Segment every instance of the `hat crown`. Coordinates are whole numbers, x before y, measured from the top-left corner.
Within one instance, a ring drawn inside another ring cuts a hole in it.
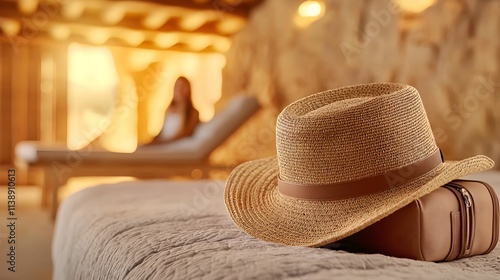
[[[437,150],[437,146],[420,97],[416,89],[404,84],[384,83],[351,86],[323,92],[303,98],[287,106],[277,118],[276,140],[280,177],[284,181],[303,184],[328,184],[352,181],[377,175],[409,165],[427,157]]]

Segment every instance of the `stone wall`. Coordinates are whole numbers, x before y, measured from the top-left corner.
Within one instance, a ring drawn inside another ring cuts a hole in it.
[[[447,159],[459,159],[480,153],[490,156],[500,165],[500,1],[492,0],[471,1],[465,0],[438,0],[435,5],[418,14],[406,14],[389,0],[325,0],[325,15],[305,28],[297,27],[293,20],[301,0],[268,0],[255,10],[247,27],[236,36],[228,54],[223,76],[223,103],[236,93],[246,91],[259,97],[265,108],[215,153],[215,158],[240,161],[274,154],[274,128],[276,116],[284,106],[302,97],[324,90],[352,84],[374,82],[403,82],[414,86],[420,92],[438,143]]]

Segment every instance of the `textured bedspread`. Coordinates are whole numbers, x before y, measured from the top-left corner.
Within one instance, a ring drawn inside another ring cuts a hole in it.
[[[204,181],[190,182],[143,181],[101,186],[80,191],[64,201],[58,214],[53,246],[54,278],[59,280],[76,279],[287,279],[408,279],[500,279],[500,250],[498,246],[491,254],[445,263],[430,263],[377,255],[354,254],[336,250],[283,246],[260,241],[248,236],[233,225],[226,212],[223,202],[223,182]]]

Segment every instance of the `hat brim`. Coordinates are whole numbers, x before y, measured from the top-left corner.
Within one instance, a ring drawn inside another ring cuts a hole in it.
[[[414,180],[382,192],[355,198],[332,201],[317,201],[292,198],[285,196],[278,192],[277,184],[279,171],[276,157],[261,159],[244,163],[235,168],[227,180],[225,191],[225,204],[230,215],[235,224],[249,234],[262,240],[289,245],[317,247],[331,243],[346,237],[359,231],[445,184],[460,177],[490,169],[494,164],[492,160],[485,156],[480,155],[459,161],[447,161],[434,170]]]

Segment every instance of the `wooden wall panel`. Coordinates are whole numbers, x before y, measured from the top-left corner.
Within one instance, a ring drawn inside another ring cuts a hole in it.
[[[14,166],[15,160],[15,145],[21,141],[30,140],[40,140],[40,135],[43,128],[41,124],[41,58],[44,53],[54,58],[53,91],[50,95],[53,100],[47,100],[47,104],[53,104],[50,116],[54,129],[51,142],[66,142],[67,132],[67,50],[66,45],[56,45],[52,43],[44,45],[34,42],[28,42],[13,48],[9,40],[0,38],[0,133],[0,172]],[[37,174],[30,174],[18,169],[18,185],[35,183]],[[0,184],[6,184],[6,176],[0,175]]]
[[[14,50],[11,49],[12,56],[11,75],[11,112],[10,116],[11,130],[11,137],[10,156],[11,162],[15,160],[15,149],[13,148],[15,144],[27,138],[27,122],[28,117],[27,102],[27,98],[28,84],[30,83],[29,76],[30,63],[29,56],[29,48],[25,45],[20,45]],[[27,182],[28,175],[23,170],[19,170],[16,177],[18,182]]]
[[[28,112],[27,135],[26,134],[27,140],[40,140],[40,125],[39,121],[40,117],[40,74],[40,63],[35,63],[30,66],[30,73],[28,86],[27,107]],[[39,47],[35,46],[30,46],[29,59],[31,61],[41,61],[41,51]]]
[[[11,149],[12,145],[11,133],[12,129],[11,116],[11,99],[12,95],[11,86],[11,64],[12,59],[11,52],[11,48],[8,43],[4,42],[1,45],[1,53],[2,59],[0,63],[1,65],[1,88],[2,92],[1,97],[1,112],[0,121],[2,138],[0,136],[0,165],[7,166],[12,163]]]
[[[3,51],[4,47],[2,42],[0,40],[0,57],[2,57],[2,60],[0,60],[0,115],[0,166],[2,166],[4,162],[4,139],[6,139],[5,134],[6,136],[6,131],[7,131],[4,125],[4,121],[6,113],[4,109],[4,107],[6,96],[4,96],[4,84],[5,80],[3,76],[4,75],[5,61],[3,58]],[[0,168],[0,173],[2,169],[4,168]]]
[[[31,83],[29,69],[30,69],[29,50],[28,46],[24,45],[21,45],[14,51],[12,56],[15,63],[12,64],[12,73],[11,77],[12,87],[11,106],[12,110],[10,118],[11,118],[11,140],[13,144],[27,139],[28,120],[28,113],[27,98],[28,84]],[[15,158],[14,148],[11,151],[11,159]]]
[[[64,45],[54,45],[52,48],[54,56],[55,76],[54,74],[55,106],[54,120],[55,130],[55,138],[56,142],[63,143],[67,143],[67,120],[68,116],[67,109],[67,62],[67,45],[63,44]]]

